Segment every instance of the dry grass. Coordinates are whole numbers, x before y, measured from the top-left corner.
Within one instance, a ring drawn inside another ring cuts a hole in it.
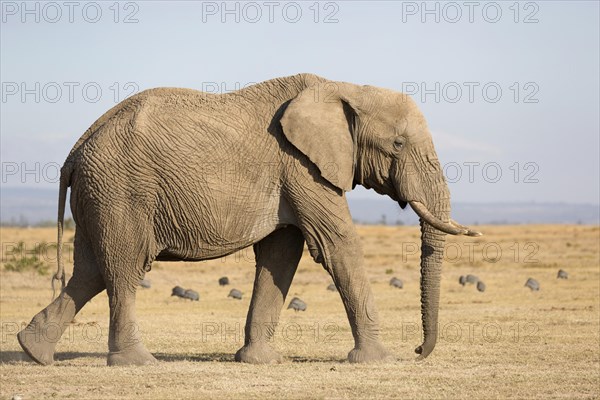
[[[197,263],[159,263],[148,275],[153,288],[139,291],[137,309],[146,346],[162,361],[158,366],[106,368],[108,313],[106,294],[101,294],[85,307],[58,344],[55,366],[43,367],[31,363],[21,351],[14,335],[18,326],[26,323],[50,301],[49,278],[28,273],[0,272],[0,321],[2,325],[0,360],[1,398],[10,398],[18,392],[24,399],[55,398],[278,398],[598,398],[600,394],[599,324],[600,274],[600,231],[598,226],[522,226],[480,227],[487,235],[482,238],[449,238],[447,261],[444,265],[440,319],[442,336],[433,355],[424,362],[415,363],[413,349],[419,344],[420,332],[414,332],[420,321],[418,254],[412,254],[420,233],[416,227],[358,227],[363,239],[366,265],[380,312],[383,342],[399,359],[394,363],[371,365],[349,365],[344,356],[354,345],[339,295],[325,290],[330,281],[325,271],[305,254],[290,292],[308,302],[307,312],[297,313],[284,309],[274,345],[288,359],[283,365],[267,366],[246,365],[233,362],[233,354],[243,343],[242,332],[254,275],[251,250],[220,260]],[[30,249],[37,242],[54,240],[55,229],[2,229],[3,254],[8,244],[24,240]],[[174,284],[200,291],[201,302],[189,302],[168,296]],[[458,276],[468,273],[476,274],[488,285],[485,294],[458,284]],[[522,286],[529,276],[539,280],[542,289],[535,293]],[[394,275],[404,280],[404,290],[392,289],[387,283]],[[226,297],[232,286],[245,293],[241,302]],[[233,285],[222,288],[217,285],[218,277],[228,275]],[[569,271],[569,280],[556,280],[559,267]],[[502,250],[498,260],[493,262],[498,248]]]

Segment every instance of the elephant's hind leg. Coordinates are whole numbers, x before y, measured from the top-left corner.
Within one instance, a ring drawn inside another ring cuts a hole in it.
[[[53,364],[56,344],[69,324],[85,304],[106,287],[98,268],[88,239],[78,229],[75,240],[74,267],[73,275],[65,288],[53,302],[35,316],[26,328],[17,335],[18,341],[25,352],[34,360],[43,365]]]
[[[109,294],[110,316],[109,341],[109,352],[107,362],[108,366],[119,365],[144,365],[156,363],[157,361],[151,353],[147,350],[142,341],[135,311],[135,288],[128,287],[112,283],[112,289]]]
[[[150,262],[151,246],[148,245],[149,237],[142,225],[129,223],[124,217],[121,224],[107,224],[107,227],[121,227],[107,232],[101,244],[101,251],[103,258],[100,268],[105,278],[110,310],[109,335],[109,351],[107,365],[143,365],[156,363],[157,361],[143,344],[135,310],[135,299],[139,280],[143,277],[146,264]]]
[[[236,361],[258,364],[263,363],[277,363],[282,361],[281,356],[269,345],[278,322],[280,313],[302,254],[304,242],[304,238],[300,230],[292,225],[272,233],[254,246],[256,261],[256,273],[252,298],[247,318],[245,330],[245,344],[235,355]]]

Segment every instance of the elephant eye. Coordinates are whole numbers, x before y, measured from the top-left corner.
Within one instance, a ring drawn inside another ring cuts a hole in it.
[[[397,149],[401,149],[403,147],[404,143],[404,139],[401,137],[396,137],[394,141],[394,147]]]

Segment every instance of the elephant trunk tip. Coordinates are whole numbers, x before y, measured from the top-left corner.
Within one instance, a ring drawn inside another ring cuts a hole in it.
[[[416,358],[416,361],[421,361],[429,356],[433,351],[435,347],[435,341],[431,342],[429,341],[425,341],[422,345],[418,346],[415,350],[415,354],[416,353],[420,355]]]

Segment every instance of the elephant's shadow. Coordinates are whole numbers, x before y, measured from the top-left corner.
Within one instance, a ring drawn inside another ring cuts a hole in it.
[[[154,357],[158,360],[162,362],[177,362],[181,361],[204,362],[235,362],[234,354],[228,353],[211,353],[189,354],[181,354],[159,353],[153,353]]]
[[[30,364],[36,364],[25,352],[21,351],[0,351],[0,365],[4,364],[8,364],[18,362],[24,362]],[[84,352],[61,352],[55,354],[55,361],[66,361],[79,358],[99,358],[106,357],[106,353],[94,352],[82,353]]]
[[[236,362],[232,353],[216,353],[186,354],[153,353],[156,359],[167,362],[187,361],[198,362]],[[299,356],[288,356],[284,358],[284,362],[301,363],[313,362],[330,363],[342,363],[347,361],[345,359],[333,358],[310,358]]]
[[[161,362],[177,362],[181,361],[204,362],[209,362],[213,361],[222,362],[235,362],[233,354],[225,353],[216,353],[194,354],[195,355],[184,354],[154,353],[155,358]],[[36,364],[24,351],[0,351],[0,365],[21,362]],[[79,358],[105,358],[108,353],[94,352],[57,352],[54,357],[56,361],[67,361]]]
[[[191,355],[187,354],[153,353],[156,359],[162,362],[179,362],[183,361],[200,362],[235,362],[233,353],[204,353]],[[0,351],[0,365],[21,362],[36,364],[22,351]],[[102,358],[106,357],[106,353],[94,352],[82,353],[84,352],[60,352],[55,354],[55,361],[67,361],[79,358]],[[335,358],[319,359],[310,359],[305,357],[291,356],[286,358],[286,360],[294,363],[317,362],[324,362],[329,363],[336,362],[343,363],[345,360]]]

